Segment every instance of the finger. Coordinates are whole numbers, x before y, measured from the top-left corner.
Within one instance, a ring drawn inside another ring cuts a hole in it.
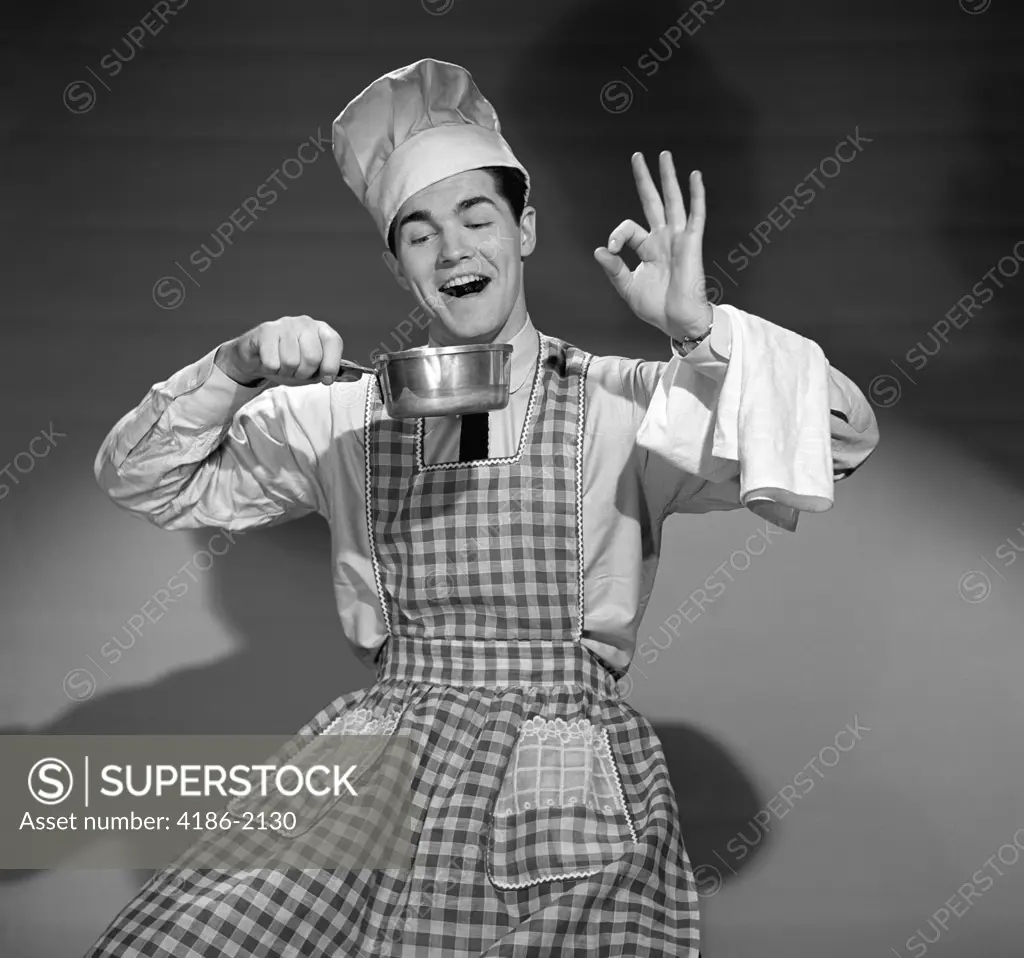
[[[298,334],[298,342],[300,357],[296,372],[297,379],[305,380],[310,379],[319,367],[323,356],[323,351],[318,332],[315,327],[307,327]]]
[[[681,228],[685,226],[687,218],[682,192],[677,178],[672,157],[670,151],[663,151],[660,155],[660,174],[662,190],[664,197],[667,225],[674,228]]]
[[[702,235],[706,218],[706,200],[704,184],[701,172],[695,170],[690,175],[690,213],[686,224],[691,233]]]
[[[693,234],[685,230],[675,230],[672,235],[671,250],[670,254],[673,264],[691,263],[691,269],[674,268],[670,271],[669,286],[667,292],[668,301],[681,302],[685,299],[691,299],[701,304],[707,304],[707,282],[704,270],[701,251],[698,244],[693,243]]]
[[[320,364],[319,371],[321,378],[326,384],[330,384],[338,375],[341,360],[343,353],[343,341],[339,334],[327,324],[322,322],[317,325],[317,330],[322,350],[322,358]]]
[[[595,258],[605,271],[609,279],[620,294],[625,295],[631,276],[631,272],[620,257],[612,253],[606,247],[600,247],[594,250]]]
[[[281,372],[281,351],[278,347],[278,335],[273,333],[268,336],[261,337],[257,351],[261,363],[265,372],[271,376],[279,376]]]
[[[635,251],[649,237],[649,232],[633,220],[626,220],[614,229],[610,235],[607,247],[612,254],[619,254],[626,245]]]
[[[632,165],[637,189],[649,228],[653,230],[665,224],[665,215],[661,199],[651,177],[642,154],[638,152],[632,155]]]
[[[298,337],[294,331],[286,330],[278,337],[278,351],[280,359],[279,376],[293,378],[301,359],[301,352]]]
[[[239,357],[245,362],[260,361],[260,335],[261,327],[257,327],[245,334],[239,341],[238,350]]]

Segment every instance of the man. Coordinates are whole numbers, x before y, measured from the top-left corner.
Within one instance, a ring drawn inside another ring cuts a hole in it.
[[[344,874],[187,872],[166,869],[121,913],[90,956],[507,955],[696,956],[697,893],[660,744],[648,722],[622,701],[616,680],[626,673],[657,568],[662,524],[668,514],[749,507],[792,531],[798,512],[830,508],[833,481],[853,473],[878,442],[874,415],[858,389],[829,365],[814,343],[740,310],[706,302],[701,254],[706,199],[700,173],[689,176],[689,213],[667,152],[660,157],[660,195],[639,153],[631,162],[648,227],[624,221],[594,255],[637,316],[670,336],[674,356],[667,363],[594,356],[535,330],[526,308],[523,263],[536,246],[536,211],[527,205],[529,177],[503,138],[494,111],[461,66],[425,59],[380,78],[349,104],[334,123],[334,147],[344,178],[374,218],[394,277],[430,315],[430,344],[506,342],[513,346],[510,402],[489,414],[397,422],[386,415],[371,379],[339,375],[344,341],[329,325],[301,315],[263,323],[160,384],[113,428],[96,457],[96,478],[116,503],[164,528],[257,528],[316,511],[331,524],[338,614],[359,655],[378,669],[376,684],[331,702],[302,732],[314,736],[370,732],[407,735],[419,757],[411,796],[417,849],[411,869]],[[620,256],[627,246],[641,259],[631,271]]]

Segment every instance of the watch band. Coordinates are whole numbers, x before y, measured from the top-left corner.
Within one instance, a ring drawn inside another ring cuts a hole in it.
[[[672,338],[671,341],[673,347],[680,355],[685,356],[691,352],[705,340],[710,334],[714,325],[714,312],[712,312],[712,319],[707,329],[699,337],[683,337],[682,339]]]

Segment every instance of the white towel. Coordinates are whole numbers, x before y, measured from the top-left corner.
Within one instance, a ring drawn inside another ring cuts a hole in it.
[[[671,361],[638,432],[638,444],[666,458],[680,469],[715,483],[740,475],[739,503],[781,528],[795,532],[799,511],[824,512],[832,507],[834,483],[830,423],[829,364],[821,348],[811,340],[731,306],[715,306],[729,315],[731,330],[731,353],[724,379],[721,384],[678,357]]]

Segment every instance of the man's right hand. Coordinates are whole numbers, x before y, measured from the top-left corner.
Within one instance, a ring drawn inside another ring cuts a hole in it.
[[[284,317],[264,323],[220,347],[215,357],[215,364],[228,376],[242,385],[251,387],[262,385],[264,381],[286,385],[304,385],[318,380],[328,385],[337,378],[343,351],[343,339],[331,327],[308,316]],[[351,378],[347,372],[341,379]]]

